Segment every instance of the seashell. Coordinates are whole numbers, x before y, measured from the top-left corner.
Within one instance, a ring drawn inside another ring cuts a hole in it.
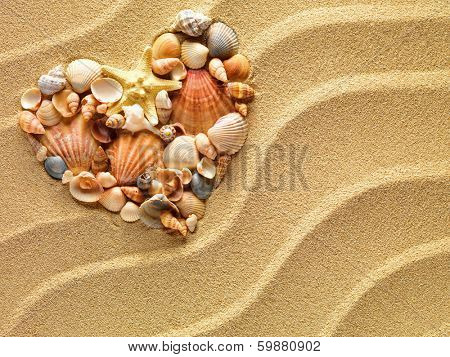
[[[228,82],[227,74],[225,70],[223,62],[218,58],[213,58],[209,63],[209,73],[215,78],[223,82]]]
[[[188,227],[184,218],[178,218],[178,220],[181,225],[181,229],[179,231],[182,235],[184,237],[186,236],[188,231]]]
[[[112,173],[106,172],[99,172],[96,176],[97,181],[101,184],[103,188],[109,188],[114,187],[117,183],[117,181],[113,175],[110,174]]]
[[[253,88],[247,84],[242,83],[238,82],[231,82],[226,85],[230,94],[233,98],[240,99],[250,100],[254,97],[255,93]]]
[[[199,199],[208,199],[210,196],[214,188],[214,181],[205,177],[201,175],[197,172],[195,172],[192,177],[191,183],[190,183],[192,191]]]
[[[169,125],[165,125],[160,128],[160,136],[163,141],[167,143],[168,143],[174,140],[176,136],[176,130],[173,126]]]
[[[225,153],[231,155],[239,151],[245,142],[248,132],[248,125],[244,118],[238,113],[231,113],[220,118],[212,128],[208,130],[208,137],[219,153]]]
[[[161,58],[163,59],[153,60],[152,64],[152,68],[153,72],[159,75],[165,75],[172,71],[178,64],[181,61],[177,58]]]
[[[177,36],[171,33],[166,33],[161,35],[155,40],[153,44],[152,49],[153,58],[157,60],[164,58],[179,58],[181,53],[181,47],[180,42],[177,37]]]
[[[187,40],[182,43],[181,50],[181,59],[184,64],[189,68],[193,69],[197,69],[202,68],[205,64],[207,60],[209,51],[208,48],[200,43]]]
[[[106,113],[108,109],[108,105],[104,103],[97,105],[96,110],[97,113],[102,114],[106,114]]]
[[[131,223],[136,221],[139,220],[139,205],[138,207],[135,203],[128,201],[123,207],[120,212],[120,215],[122,219],[126,222],[127,222]]]
[[[241,54],[237,54],[223,62],[224,67],[229,80],[237,82],[241,82],[245,81],[248,77],[250,73],[250,64],[247,58]]]
[[[63,175],[62,178],[62,184],[66,184],[70,182],[74,177],[72,171],[68,170],[66,170]]]
[[[92,160],[98,147],[98,142],[91,136],[91,123],[85,122],[81,115],[77,115],[74,119],[68,122],[62,122],[56,125],[46,129],[45,133],[40,139],[41,143],[46,147],[51,155],[58,155],[62,157],[71,171],[76,175],[83,171],[87,171],[90,169]]]
[[[62,120],[62,116],[61,115],[50,100],[43,100],[39,108],[36,113],[36,115],[39,120],[43,125],[48,126],[52,126],[56,125]]]
[[[56,179],[62,179],[64,173],[67,169],[67,167],[63,159],[59,156],[49,156],[44,162],[44,166],[47,173],[52,177]]]
[[[136,181],[136,184],[139,189],[143,191],[148,191],[151,186],[151,185],[153,178],[149,173],[145,172],[138,176],[138,177]]]
[[[180,31],[190,36],[197,37],[201,35],[211,24],[212,20],[210,18],[199,12],[194,12],[193,10],[187,9],[181,11],[177,14],[174,22],[171,27],[171,31]]]
[[[72,117],[77,111],[80,99],[78,94],[69,89],[65,89],[53,95],[52,99],[52,103],[56,110],[64,117]]]
[[[244,117],[246,117],[248,113],[248,108],[246,104],[245,103],[241,103],[235,102],[235,109]]]
[[[183,175],[180,170],[170,169],[157,169],[156,174],[156,180],[162,184],[162,193],[171,201],[178,201],[181,197],[183,193]]]
[[[170,99],[167,91],[163,90],[159,92],[158,93],[155,99],[155,104],[159,121],[163,124],[166,124],[169,120],[170,116],[172,112],[172,103]]]
[[[180,212],[183,217],[188,218],[191,214],[195,214],[198,219],[203,218],[205,214],[206,206],[205,202],[201,200],[192,192],[188,191],[184,191],[182,196],[180,200],[176,204]]]
[[[187,75],[187,71],[185,66],[183,62],[180,61],[176,67],[170,72],[170,76],[172,80],[176,80],[179,81],[185,79]]]
[[[32,113],[28,111],[23,111],[19,113],[18,117],[19,125],[24,132],[31,134],[44,134],[45,130],[43,126],[36,116]]]
[[[83,98],[81,102],[82,106],[81,111],[83,118],[87,121],[88,121],[93,118],[96,112],[96,107],[100,104],[95,97],[91,94],[89,94]]]
[[[227,168],[232,158],[230,155],[224,154],[218,157],[217,161],[216,170],[216,174],[214,182],[214,188],[217,188],[222,180],[226,173]]]
[[[193,137],[187,136],[180,136],[176,138],[172,142],[168,144],[164,151],[163,158],[164,163],[165,167],[169,168],[178,169],[180,170],[184,168],[195,169],[199,160],[199,154],[195,146],[195,141]]]
[[[207,70],[189,70],[187,77],[181,89],[173,101],[173,110],[171,118],[172,122],[182,124],[186,130],[187,133],[195,135],[201,132],[206,133],[220,117],[234,111],[234,106],[231,99],[218,84],[216,79],[211,76]]]
[[[119,82],[114,79],[110,78],[97,78],[90,84],[91,91],[94,97],[101,103],[114,103],[120,100],[123,94],[123,90],[122,86]]]
[[[124,126],[121,128],[128,130],[133,133],[144,130],[155,132],[157,130],[152,127],[158,123],[150,123],[145,117],[143,108],[139,104],[135,104],[131,106],[123,106],[123,110],[125,114],[126,121]]]
[[[127,132],[122,132],[110,145],[106,152],[110,160],[111,167],[110,171],[117,180],[120,186],[134,185],[139,176],[145,172],[146,168],[153,166],[162,167],[163,165],[162,157],[164,148],[162,140],[157,136],[151,133],[143,131],[138,133],[137,135],[133,135]],[[144,191],[146,190],[138,186]]]
[[[62,65],[58,65],[48,72],[48,74],[41,76],[38,81],[38,86],[42,94],[48,95],[52,95],[60,91],[65,88],[67,82],[65,78]]]
[[[150,184],[149,188],[148,189],[148,194],[151,196],[153,196],[157,194],[162,194],[163,192],[163,184],[157,180],[155,179],[153,179]]]
[[[119,129],[123,127],[125,124],[125,118],[120,114],[112,114],[107,120],[105,124],[107,127],[115,129]]]
[[[216,158],[217,154],[216,150],[212,144],[211,143],[206,134],[200,133],[196,135],[195,139],[195,143],[198,151],[203,155],[212,160]]]
[[[160,215],[161,211],[166,210],[172,211],[176,214],[179,213],[178,209],[175,204],[167,199],[167,197],[162,194],[156,194],[148,200],[141,204],[139,211],[139,215],[142,222],[148,226],[152,228],[162,228],[163,226],[160,220]]]
[[[87,59],[77,59],[79,60],[72,61],[67,67],[65,72],[67,79],[71,85],[74,91],[78,93],[83,93],[90,89],[92,82],[101,76],[101,66],[97,62]]]
[[[47,148],[40,143],[32,134],[27,134],[27,138],[37,159],[39,162],[43,162],[47,157]]]
[[[94,174],[98,174],[100,172],[106,172],[108,169],[109,164],[108,163],[108,158],[104,150],[101,146],[98,146],[97,150],[96,150],[92,160],[92,171]]]
[[[119,212],[125,205],[127,201],[125,196],[120,187],[112,187],[114,188],[107,189],[101,196],[98,201],[103,207],[112,212]]]
[[[203,176],[210,179],[214,178],[216,174],[216,167],[213,161],[207,157],[203,157],[199,163],[197,165],[197,172]]]
[[[110,128],[106,126],[106,122],[108,118],[105,115],[105,117],[95,120],[91,128],[91,133],[94,138],[101,143],[109,143],[114,139],[116,134],[114,130],[115,129]]]
[[[183,227],[179,221],[173,214],[171,211],[161,211],[160,213],[160,217],[162,225],[167,228],[179,231],[183,236],[186,236],[187,232],[183,229]]]
[[[183,185],[187,185],[191,182],[192,178],[192,173],[188,168],[184,168],[181,170],[182,174],[182,181]]]
[[[211,57],[216,58],[216,57],[223,60],[229,58],[234,55],[237,54],[239,47],[237,35],[233,29],[221,22],[216,22],[210,26],[207,32],[207,46],[209,49]]]
[[[96,180],[95,176],[89,172],[83,171],[76,176],[71,179],[69,185],[69,190],[72,196],[79,201],[88,203],[97,202],[100,198],[104,192],[103,188],[100,183]]]
[[[40,90],[37,88],[31,88],[27,90],[26,90],[22,96],[21,99],[21,104],[22,108],[28,110],[35,111],[38,109],[41,102],[42,96]]]
[[[123,193],[131,200],[139,204],[144,202],[145,200],[145,196],[143,192],[137,187],[133,186],[123,186],[125,187],[121,187]]]
[[[191,214],[186,220],[186,224],[190,232],[194,232],[197,225],[198,219],[196,215],[195,214]]]

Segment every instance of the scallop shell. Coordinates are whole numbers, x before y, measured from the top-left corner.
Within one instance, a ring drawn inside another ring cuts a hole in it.
[[[207,46],[210,52],[210,56],[214,58],[226,59],[236,54],[237,54],[239,47],[237,35],[233,29],[221,22],[216,22],[209,27],[207,34]]]
[[[181,197],[183,193],[183,175],[180,170],[168,169],[157,169],[156,174],[156,180],[162,184],[162,193],[171,201],[178,201]]]
[[[231,162],[232,156],[225,154],[218,156],[216,168],[216,174],[214,182],[214,188],[217,188],[222,180],[226,173],[227,168],[230,162]]]
[[[184,191],[184,192],[180,200],[176,204],[180,212],[183,217],[188,218],[191,214],[195,214],[198,219],[204,218],[206,207],[205,201],[201,200],[192,192],[188,191]]]
[[[114,103],[120,100],[123,94],[123,90],[122,86],[119,82],[114,79],[110,78],[97,78],[90,84],[91,91],[94,97],[101,103]]]
[[[179,63],[181,61],[177,58],[161,58],[163,59],[153,60],[152,64],[152,68],[153,72],[159,75],[165,75],[172,71]]]
[[[37,117],[42,124],[46,126],[52,126],[56,125],[62,120],[62,116],[58,111],[50,100],[43,100],[36,114]]]
[[[172,80],[180,81],[181,80],[185,79],[187,75],[187,71],[185,66],[183,62],[180,61],[176,67],[170,72],[170,76]]]
[[[36,111],[39,107],[41,102],[42,96],[41,91],[37,88],[30,88],[24,92],[21,98],[21,104],[22,108],[27,110]]]
[[[27,138],[37,159],[39,162],[43,162],[47,157],[47,148],[40,143],[39,140],[36,139],[34,135],[26,133],[27,137]]]
[[[101,146],[98,146],[97,150],[96,150],[92,160],[92,171],[94,174],[98,174],[100,172],[105,172],[107,171],[109,166],[108,161],[109,161],[107,156],[104,150]]]
[[[223,82],[227,82],[228,81],[227,74],[224,67],[223,63],[219,58],[215,58],[210,61],[208,67],[209,69],[209,73],[215,78]]]
[[[102,195],[104,191],[102,186],[96,179],[94,175],[89,172],[82,171],[70,181],[69,186],[69,190],[73,197],[79,201],[84,202],[90,203],[98,201]]]
[[[193,193],[200,199],[204,200],[209,198],[214,188],[214,181],[205,177],[201,176],[198,172],[195,172],[192,177],[192,180],[190,184]]]
[[[63,159],[59,156],[52,156],[47,158],[44,162],[44,166],[47,173],[52,177],[56,179],[62,179],[64,173],[67,169],[67,167]]]
[[[182,88],[173,100],[173,110],[171,118],[172,122],[177,122],[183,125],[187,133],[195,135],[201,132],[206,133],[220,117],[234,111],[234,106],[231,99],[218,84],[216,80],[205,69],[200,70],[189,70],[187,77],[183,84]]]
[[[195,139],[195,143],[198,151],[203,155],[212,160],[216,158],[217,154],[216,150],[212,144],[211,143],[206,134],[200,133],[196,135]]]
[[[60,91],[65,88],[67,82],[64,76],[63,68],[60,64],[48,72],[48,74],[41,76],[38,81],[38,86],[42,94],[48,95],[52,95]]]
[[[159,92],[158,93],[155,99],[155,104],[159,121],[163,124],[165,124],[169,121],[171,113],[172,113],[172,103],[170,99],[167,91],[163,90]]]
[[[175,204],[167,199],[167,197],[162,194],[156,194],[148,200],[141,204],[139,211],[139,215],[142,222],[148,226],[152,228],[162,228],[163,226],[160,220],[160,213],[165,210],[169,210],[177,214],[179,213],[178,209]]]
[[[161,222],[164,227],[175,230],[179,231],[184,237],[187,233],[183,228],[183,227],[179,221],[173,214],[171,211],[161,211],[160,216]]]
[[[62,183],[63,185],[69,183],[74,177],[72,171],[68,170],[66,170],[63,175],[62,179]]]
[[[180,170],[184,168],[195,169],[199,160],[199,154],[196,148],[194,138],[189,136],[179,136],[166,147],[164,151],[163,159],[165,167],[169,168],[178,169]]]
[[[201,35],[208,28],[212,22],[210,18],[199,12],[188,9],[180,11],[177,15],[174,22],[171,27],[171,31],[180,31],[190,36],[197,37]]]
[[[120,212],[120,215],[122,219],[126,222],[127,222],[131,223],[136,221],[139,220],[139,205],[138,207],[135,203],[128,201],[123,207]]]
[[[237,111],[244,117],[246,117],[248,114],[248,108],[246,104],[244,103],[235,102],[235,107],[236,111]]]
[[[187,40],[182,43],[181,50],[181,59],[185,65],[189,68],[193,69],[197,69],[202,68],[205,64],[207,60],[209,51],[208,48],[200,43]]]
[[[56,110],[64,117],[72,117],[77,111],[80,100],[79,95],[71,90],[67,89],[59,92],[53,95],[52,99],[52,103]]]
[[[82,99],[81,104],[82,106],[81,111],[83,118],[87,121],[88,121],[93,118],[96,112],[96,107],[100,104],[95,97],[91,94],[89,94]]]
[[[47,147],[51,155],[58,155],[62,157],[71,171],[76,175],[83,171],[89,171],[93,157],[98,147],[98,142],[91,136],[91,129],[92,123],[84,121],[81,115],[77,115],[74,119],[69,122],[62,122],[47,129],[40,140],[43,145]]]
[[[220,118],[212,128],[208,130],[208,137],[219,153],[225,153],[231,155],[239,151],[244,144],[248,133],[248,125],[244,118],[238,113],[231,113]]]
[[[196,215],[195,214],[191,214],[186,220],[186,224],[190,232],[194,232],[197,225],[198,219]]]
[[[117,181],[113,175],[110,174],[112,173],[106,172],[99,172],[96,176],[97,181],[101,184],[103,188],[109,188],[114,187],[117,183]]]
[[[18,117],[19,125],[24,132],[32,134],[44,134],[45,130],[43,126],[36,116],[32,113],[28,111],[23,111],[19,113]]]
[[[139,204],[144,202],[145,200],[145,196],[143,192],[137,187],[133,186],[123,186],[125,187],[121,187],[123,193],[131,200]]]
[[[139,175],[143,174],[147,167],[154,166],[163,167],[162,156],[164,148],[162,140],[154,134],[143,131],[135,135],[125,132],[121,132],[117,139],[112,142],[106,152],[110,160],[111,167],[110,171],[117,180],[120,186],[134,185]]]
[[[112,212],[120,212],[127,202],[126,197],[120,188],[121,187],[112,187],[114,188],[107,189],[101,196],[98,201],[103,207]]]
[[[203,157],[199,163],[197,165],[197,172],[203,176],[209,179],[211,179],[215,177],[216,173],[216,167],[213,161],[207,157]]]
[[[240,99],[250,100],[254,97],[255,93],[253,88],[247,84],[242,83],[238,82],[231,82],[226,85],[230,94],[233,98]]]
[[[125,118],[120,114],[112,114],[107,120],[105,124],[106,126],[114,129],[118,129],[122,128],[125,124]]]
[[[101,76],[101,66],[97,62],[87,59],[77,59],[79,60],[72,61],[67,67],[65,72],[67,79],[71,85],[74,91],[78,93],[82,93],[90,89],[91,83],[95,80]]]
[[[177,36],[171,33],[165,33],[158,37],[154,42],[152,48],[153,59],[172,58],[179,58],[181,53],[181,47],[180,42],[177,37]]]
[[[106,122],[108,118],[105,115],[105,117],[98,119],[94,121],[91,129],[91,133],[94,138],[101,143],[109,143],[116,137],[116,133],[115,130],[106,126]]]
[[[228,59],[223,62],[224,67],[229,80],[232,81],[241,82],[245,81],[248,77],[250,73],[250,64],[247,58],[241,54],[237,54],[232,57]]]

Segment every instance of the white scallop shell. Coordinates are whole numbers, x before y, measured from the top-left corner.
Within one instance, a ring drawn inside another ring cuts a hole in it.
[[[123,206],[123,207],[120,212],[120,215],[122,219],[126,222],[134,222],[138,220],[139,220],[139,206],[138,206],[134,203],[130,201]]]
[[[41,76],[38,81],[38,86],[41,92],[46,95],[52,95],[56,93],[65,88],[67,82],[65,78],[62,66],[60,64],[48,72],[48,74]]]
[[[248,133],[248,125],[244,118],[238,113],[230,113],[218,119],[218,121],[208,131],[208,137],[219,153],[225,153],[231,155],[239,151],[244,144]]]
[[[70,192],[74,198],[82,202],[95,202],[99,200],[104,191],[100,183],[96,180],[94,175],[90,172],[82,171],[81,173],[70,180],[69,187]],[[86,186],[89,185],[89,188]]]
[[[119,212],[123,208],[127,201],[126,197],[120,187],[114,187],[107,190],[103,193],[98,201],[103,207],[112,212]]]
[[[67,79],[71,85],[74,91],[78,93],[82,93],[90,89],[90,86],[93,81],[101,76],[101,66],[97,62],[87,59],[77,59],[79,60],[72,61],[67,67],[65,72]]]
[[[97,100],[102,103],[114,103],[120,100],[123,94],[123,90],[122,86],[119,82],[114,79],[110,78],[98,78],[91,83],[91,89],[92,93]]]
[[[117,180],[116,179],[111,173],[107,172],[99,172],[96,176],[97,181],[101,184],[103,188],[110,188],[116,185],[117,184]]]
[[[194,69],[198,69],[203,67],[207,61],[209,49],[205,46],[200,43],[187,40],[182,43],[181,50],[181,59],[184,64],[189,68]]]
[[[31,88],[27,90],[26,90],[22,96],[21,99],[21,105],[24,109],[28,110],[35,111],[38,109],[41,102],[42,96],[40,91],[39,88]]]
[[[211,24],[211,19],[203,14],[189,9],[179,11],[174,22],[171,27],[172,31],[180,31],[190,36],[196,37],[201,35]]]
[[[216,22],[209,27],[207,34],[207,46],[210,52],[210,56],[214,58],[226,59],[236,54],[237,54],[239,47],[237,35],[233,29],[221,22]]]
[[[163,158],[164,164],[166,168],[170,168],[182,170],[184,168],[192,169],[196,169],[197,165],[199,161],[199,154],[195,145],[195,141],[193,137],[187,136],[180,136],[175,138],[172,142],[168,144],[164,151]]]

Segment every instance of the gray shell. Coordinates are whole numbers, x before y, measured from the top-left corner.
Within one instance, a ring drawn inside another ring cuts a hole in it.
[[[45,160],[44,165],[46,172],[53,178],[58,179],[62,179],[64,172],[68,169],[66,164],[63,159],[59,156],[52,156],[50,157],[49,157]]]
[[[191,183],[190,183],[193,193],[200,199],[205,200],[203,199],[208,199],[211,195],[214,188],[214,180],[204,177],[197,172],[195,172],[192,177]]]
[[[213,58],[227,59],[238,53],[239,48],[238,39],[237,35],[233,29],[221,22],[218,22],[211,25],[207,33],[207,46],[209,49],[209,55]]]

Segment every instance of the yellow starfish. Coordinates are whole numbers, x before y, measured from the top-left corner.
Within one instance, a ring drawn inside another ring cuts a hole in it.
[[[157,115],[155,105],[155,98],[160,90],[172,91],[180,89],[182,85],[181,81],[166,80],[156,77],[152,71],[152,48],[147,46],[138,64],[134,69],[127,71],[108,66],[102,66],[102,71],[105,75],[118,81],[123,86],[123,95],[119,102],[115,103],[112,107],[108,109],[107,115],[109,116],[117,113],[121,111],[123,106],[137,104],[141,105],[148,120],[153,124],[157,123]],[[154,121],[156,118],[156,123]]]

